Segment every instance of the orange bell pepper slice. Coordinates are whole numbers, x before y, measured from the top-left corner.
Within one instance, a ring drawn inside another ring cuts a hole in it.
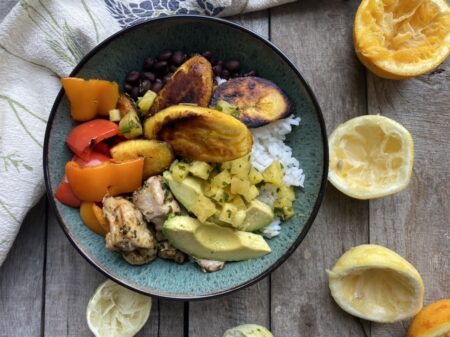
[[[144,162],[144,158],[140,158],[118,163],[111,161],[105,162],[97,166],[89,167],[82,167],[76,162],[72,160],[67,163],[65,167],[67,178],[75,196],[84,201],[101,201],[106,194],[115,195],[132,192],[141,186],[142,180]]]
[[[80,208],[80,216],[82,220],[86,225],[86,226],[99,235],[104,236],[109,232],[109,227],[107,231],[105,226],[107,223],[106,219],[102,218],[103,224],[97,216],[96,211],[101,210],[99,206],[92,202],[88,202],[82,201]]]
[[[108,221],[104,215],[101,207],[99,207],[96,203],[92,203],[92,208],[94,215],[99,223],[106,232],[107,234],[110,230],[110,229]]]
[[[104,116],[108,116],[110,110],[115,108],[119,97],[119,87],[117,83],[103,80],[86,80],[74,77],[61,78],[61,81],[70,104],[71,108],[71,115],[74,120],[81,121],[87,121],[94,118],[98,114]]]

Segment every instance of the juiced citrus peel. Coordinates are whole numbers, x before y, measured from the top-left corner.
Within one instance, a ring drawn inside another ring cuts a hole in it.
[[[422,279],[417,270],[407,261],[396,253],[384,247],[376,245],[360,245],[349,250],[339,258],[332,270],[328,272],[331,294],[339,306],[345,311],[355,316],[372,321],[385,323],[397,321],[411,317],[418,313],[423,306],[424,287]]]
[[[419,312],[419,313],[414,319],[409,329],[407,337],[446,337],[450,336],[450,299],[443,299],[429,305]]]
[[[225,332],[223,337],[273,337],[272,333],[264,327],[254,324],[246,324],[238,326],[228,330]]]
[[[86,313],[88,325],[93,334],[97,337],[131,337],[138,333],[149,318],[152,302],[150,298],[127,289],[117,284],[109,279],[98,287],[88,304]]]
[[[371,199],[386,196],[400,191],[408,185],[412,173],[414,157],[414,147],[411,134],[400,124],[389,118],[377,115],[366,115],[351,119],[337,127],[329,137],[329,149],[330,153],[329,180],[335,187],[348,196],[359,199]]]
[[[379,76],[391,79],[405,79],[426,73],[434,69],[446,59],[450,52],[450,8],[445,0],[409,0],[405,1],[383,0],[362,0],[355,17],[353,34],[356,54],[362,63],[373,72]]]

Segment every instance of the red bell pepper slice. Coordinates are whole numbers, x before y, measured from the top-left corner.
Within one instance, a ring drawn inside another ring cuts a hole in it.
[[[110,121],[102,119],[96,119],[78,125],[72,129],[67,138],[66,143],[73,153],[85,161],[89,161],[91,155],[96,144],[97,144],[103,140],[114,136],[119,133],[119,129],[118,125]]]
[[[62,203],[69,206],[74,207],[80,207],[81,203],[80,199],[76,197],[71,188],[66,175],[65,174],[55,193],[55,198]]]
[[[86,161],[81,158],[77,156],[73,156],[72,160],[77,162],[81,167],[90,167],[97,166],[110,159],[111,157],[101,153],[93,151],[91,153],[89,161]]]
[[[105,155],[110,157],[110,148],[107,143],[101,142],[99,143],[97,143],[94,148],[94,151]]]

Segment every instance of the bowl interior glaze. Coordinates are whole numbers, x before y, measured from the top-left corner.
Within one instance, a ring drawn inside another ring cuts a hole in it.
[[[159,259],[145,266],[133,266],[126,263],[120,256],[105,249],[104,239],[90,231],[81,221],[78,209],[67,207],[54,200],[53,195],[64,174],[64,165],[73,156],[65,144],[66,136],[75,123],[71,120],[69,106],[63,91],[58,95],[48,123],[44,151],[44,166],[48,195],[60,223],[67,236],[85,258],[109,277],[130,288],[150,295],[175,299],[200,299],[227,293],[255,282],[280,265],[293,251],[304,237],[314,219],[323,197],[328,167],[326,132],[320,109],[311,91],[298,72],[281,52],[263,39],[241,27],[223,20],[191,16],[178,16],[152,20],[120,32],[103,42],[86,56],[75,69],[71,76],[104,79],[121,83],[129,70],[140,70],[144,59],[158,54],[162,49],[182,49],[190,53],[210,50],[224,59],[234,57],[239,59],[244,70],[255,69],[260,77],[267,78],[279,85],[287,94],[294,104],[294,113],[302,119],[300,126],[295,128],[287,140],[306,175],[305,187],[297,189],[295,208],[296,216],[283,224],[281,234],[268,242],[272,250],[271,254],[258,259],[226,264],[224,270],[209,274],[202,273],[193,263],[178,264]]]

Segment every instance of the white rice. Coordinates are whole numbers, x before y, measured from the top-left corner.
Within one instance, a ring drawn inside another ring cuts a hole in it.
[[[250,129],[253,136],[253,144],[251,160],[254,167],[261,172],[265,170],[273,161],[277,159],[283,164],[284,170],[284,183],[289,186],[304,186],[305,176],[298,160],[292,156],[292,149],[284,143],[286,137],[292,130],[292,126],[298,126],[301,120],[300,117],[296,117],[292,115],[288,117],[258,128]],[[259,200],[269,205],[273,208],[277,195],[277,188],[271,184],[265,184],[260,190]],[[276,216],[272,223],[260,230],[261,234],[270,239],[280,234],[281,229],[281,222],[280,218]],[[217,76],[215,80],[218,85],[228,81]]]
[[[228,81],[225,79],[220,78],[222,77],[215,77],[216,84],[219,85],[226,82]]]
[[[300,117],[296,117],[292,116],[255,129],[250,129],[253,135],[252,165],[261,172],[269,166],[273,160],[277,159],[283,164],[285,173],[284,180],[285,184],[289,186],[304,186],[305,176],[297,159],[292,156],[292,149],[284,143],[286,137],[292,130],[292,126],[298,126],[300,123]],[[277,188],[271,184],[265,184],[260,190],[259,200],[269,205],[273,208],[277,195]],[[271,224],[262,229],[260,234],[270,239],[280,234],[281,229],[281,221],[279,217],[275,217]]]
[[[299,186],[303,187],[305,178],[304,174],[297,159],[292,156],[292,149],[284,143],[286,137],[292,130],[292,126],[298,126],[300,123],[300,117],[295,117],[291,115],[290,117],[283,119],[277,121],[255,129],[250,129],[253,135],[252,164],[257,170],[262,171],[271,164],[273,160],[277,159],[283,164],[285,173],[284,180],[285,184],[291,186]]]
[[[269,239],[270,239],[280,234],[281,228],[280,223],[282,222],[281,221],[279,217],[275,217],[271,224],[270,224],[262,229],[261,230],[261,234],[265,237]]]
[[[259,200],[274,208],[274,204],[277,198],[277,187],[272,184],[268,183],[266,183],[260,188],[258,197],[256,198]]]

